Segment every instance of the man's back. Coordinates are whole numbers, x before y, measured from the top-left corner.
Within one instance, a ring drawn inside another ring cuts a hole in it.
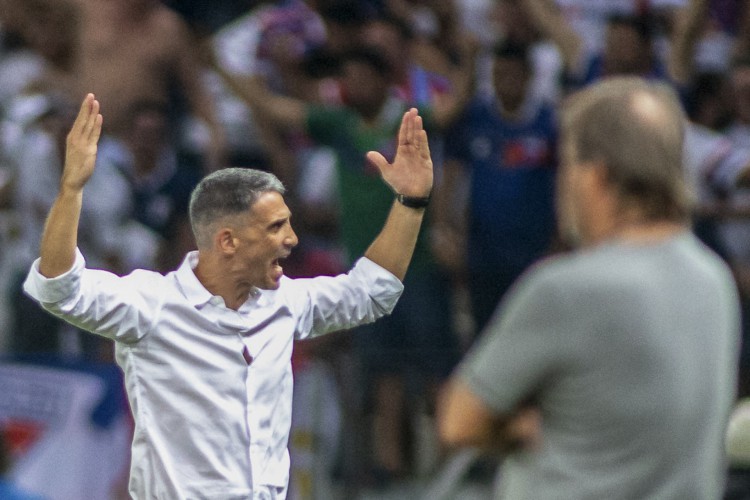
[[[514,406],[520,394],[534,393],[543,418],[541,447],[509,458],[501,486],[509,498],[720,498],[723,475],[723,431],[734,394],[738,330],[735,292],[728,270],[688,233],[655,245],[607,244],[539,266],[520,286],[493,327],[492,353],[481,357],[486,364],[491,357],[498,366],[497,380],[508,380],[512,386],[492,390],[496,409]],[[466,367],[471,385],[477,384]]]

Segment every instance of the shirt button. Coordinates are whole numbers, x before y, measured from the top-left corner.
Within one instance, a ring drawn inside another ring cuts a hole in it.
[[[223,305],[224,303],[223,299],[219,296],[213,296],[210,300],[210,302],[211,304],[216,306]]]

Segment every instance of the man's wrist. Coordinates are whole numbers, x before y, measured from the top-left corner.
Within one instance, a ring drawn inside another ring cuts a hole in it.
[[[77,198],[82,196],[84,186],[71,185],[64,182],[61,182],[57,197],[63,199]]]
[[[421,209],[426,208],[429,204],[430,196],[424,197],[417,197],[407,196],[402,194],[396,193],[396,200],[403,205],[409,208],[417,209]]]

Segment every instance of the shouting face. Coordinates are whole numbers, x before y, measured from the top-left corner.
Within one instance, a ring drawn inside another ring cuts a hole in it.
[[[297,245],[298,239],[290,223],[291,213],[284,201],[282,195],[276,192],[265,192],[253,205],[247,217],[243,217],[245,223],[234,232],[234,245],[235,249],[232,273],[242,284],[263,289],[278,289],[283,272],[280,262],[289,256],[293,247]]]

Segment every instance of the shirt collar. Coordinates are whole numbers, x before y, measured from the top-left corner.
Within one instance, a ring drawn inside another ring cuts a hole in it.
[[[186,298],[193,306],[198,307],[203,306],[211,300],[213,296],[202,284],[195,275],[194,270],[198,262],[198,251],[191,251],[186,256],[176,272],[176,278]]]
[[[198,251],[191,251],[185,257],[182,263],[176,271],[176,278],[188,302],[196,308],[200,308],[211,301],[216,297],[220,299],[223,306],[223,299],[210,293],[198,279],[195,274],[194,270],[198,263]],[[249,300],[257,299],[261,294],[260,289],[254,287],[250,292]]]

